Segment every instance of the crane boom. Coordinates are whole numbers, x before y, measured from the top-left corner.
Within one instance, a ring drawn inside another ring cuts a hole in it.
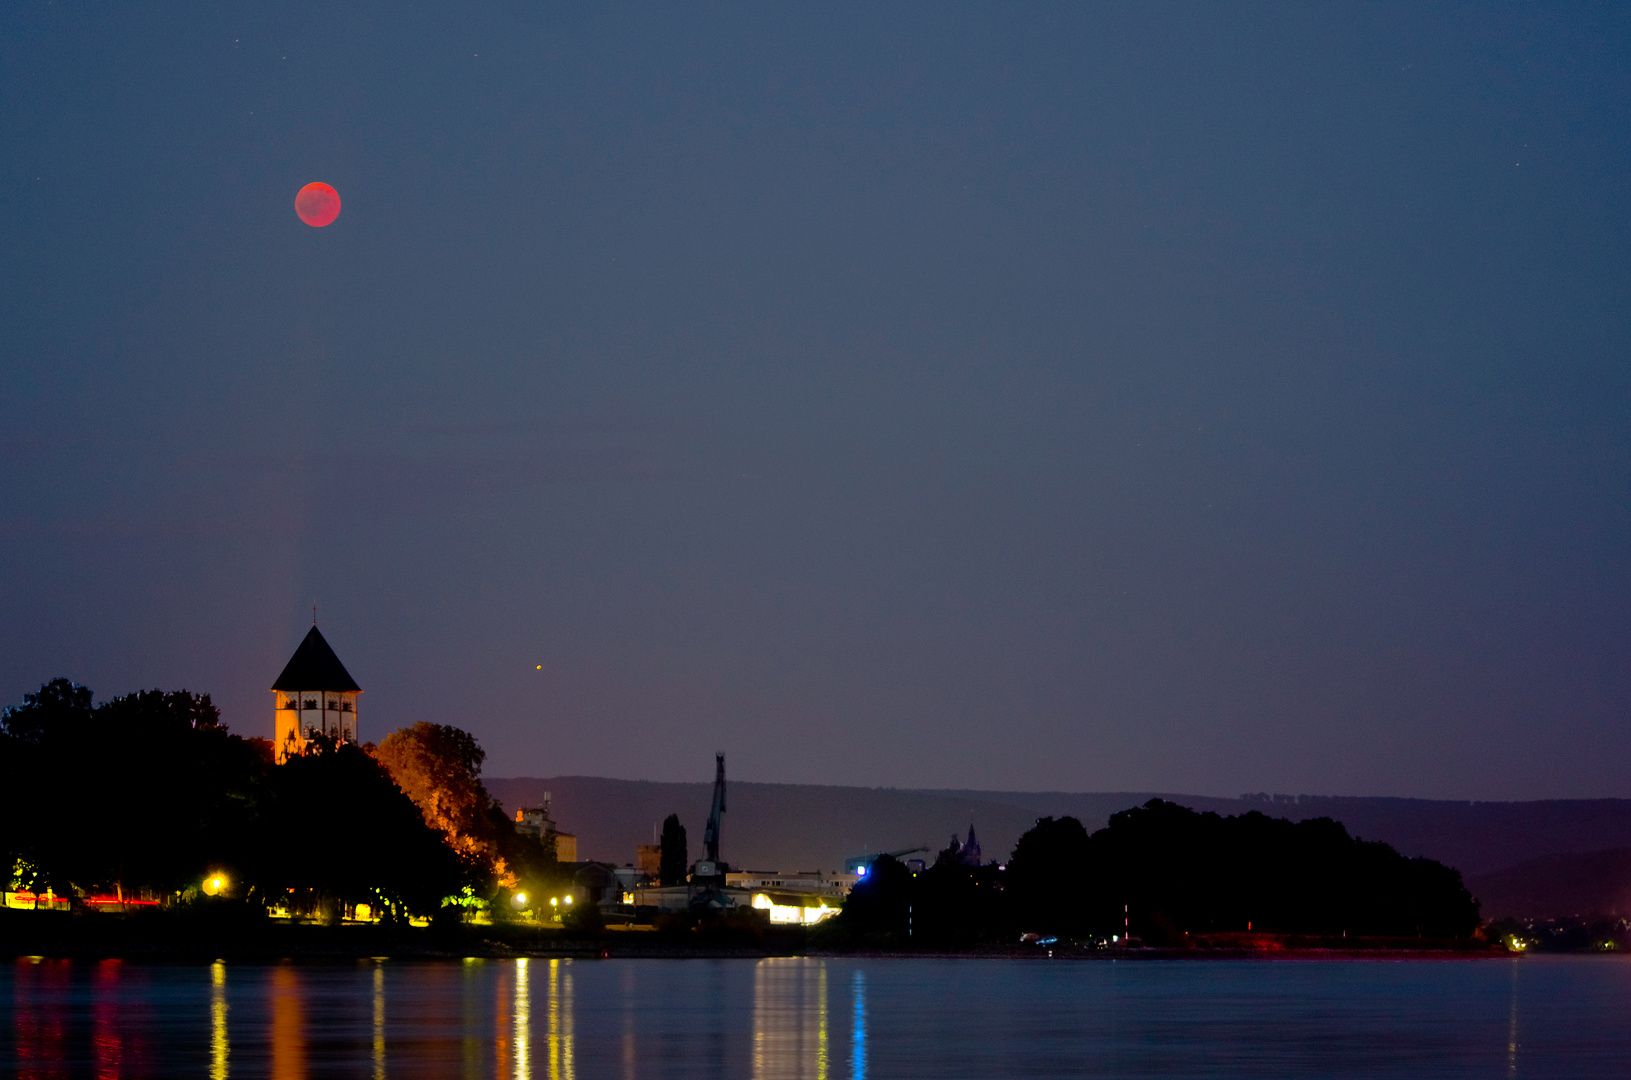
[[[716,754],[716,777],[711,810],[704,834],[704,844],[707,860],[711,863],[718,864],[720,860],[719,852],[722,816],[726,808],[725,793],[725,756],[722,752]]]

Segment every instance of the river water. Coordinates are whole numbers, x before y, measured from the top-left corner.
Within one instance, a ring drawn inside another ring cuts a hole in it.
[[[1307,962],[959,960],[955,959],[523,960],[177,965],[23,959],[7,965],[0,990],[0,1074],[25,1077],[562,1078],[1166,1077],[1203,1078],[1332,1077],[1631,1077],[1631,957],[1529,957],[1520,960]]]

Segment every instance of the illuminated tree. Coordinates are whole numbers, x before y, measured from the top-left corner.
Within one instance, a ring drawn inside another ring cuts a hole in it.
[[[405,794],[418,806],[428,824],[443,833],[451,847],[463,857],[489,863],[494,855],[494,824],[490,812],[493,802],[478,778],[485,755],[474,736],[456,727],[422,722],[389,734],[374,754]]]

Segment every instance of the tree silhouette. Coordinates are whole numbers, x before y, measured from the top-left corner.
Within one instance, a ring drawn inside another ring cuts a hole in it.
[[[357,746],[320,738],[273,771],[268,811],[261,819],[260,841],[243,872],[268,901],[292,895],[296,906],[320,906],[326,901],[380,905],[389,914],[433,914],[444,897],[455,893],[469,880],[468,868],[401,790],[381,764]]]
[[[870,864],[865,875],[852,889],[844,905],[840,920],[849,929],[865,938],[881,942],[905,943],[909,938],[910,922],[915,895],[913,875],[907,867],[892,856],[882,854]]]
[[[659,869],[659,882],[665,886],[684,884],[687,878],[689,862],[686,830],[681,824],[677,814],[671,814],[664,820],[661,835],[661,847]]]
[[[1091,928],[1085,903],[1091,874],[1090,836],[1078,820],[1069,816],[1056,819],[1043,817],[1019,839],[1007,867],[1007,885],[1017,917],[1025,930],[1069,936],[1085,935]]]
[[[0,815],[0,856],[7,879],[20,872],[29,888],[173,897],[198,884],[208,872],[223,871],[252,902],[284,902],[291,895],[350,903],[364,901],[399,911],[432,913],[472,875],[383,767],[360,748],[317,739],[311,751],[275,767],[268,742],[230,734],[208,695],[152,690],[117,697],[94,707],[91,690],[59,678],[0,714],[0,777],[10,798],[30,812]]]
[[[1256,930],[1306,933],[1399,936],[1463,937],[1478,927],[1478,907],[1455,870],[1431,860],[1406,858],[1386,844],[1357,840],[1329,817],[1295,822],[1253,812],[1231,817],[1199,812],[1157,799],[1111,816],[1109,825],[1089,838],[1088,863],[1092,873],[1081,896],[1087,919],[1104,934],[1118,930],[1127,907],[1135,934]]]
[[[93,709],[89,690],[59,678],[4,712],[0,770],[13,785],[7,789],[36,811],[10,823],[6,846],[35,869],[36,883],[67,894],[74,888],[95,892],[170,894],[193,883],[215,864],[232,860],[253,820],[268,764],[260,745],[229,734],[208,695],[153,690],[117,697]]]

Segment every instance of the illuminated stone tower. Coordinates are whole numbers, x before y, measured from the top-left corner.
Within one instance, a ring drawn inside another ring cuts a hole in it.
[[[343,742],[357,742],[357,698],[361,691],[314,624],[271,688],[276,695],[274,758],[281,764],[291,755],[303,752],[311,735],[320,733]]]

